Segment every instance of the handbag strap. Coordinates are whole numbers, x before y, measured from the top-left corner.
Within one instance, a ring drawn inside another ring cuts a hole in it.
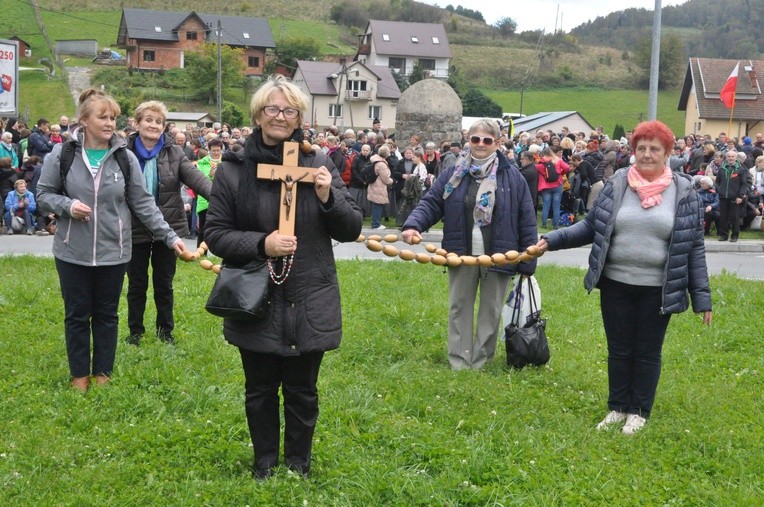
[[[540,316],[540,309],[538,306],[533,289],[530,275],[527,280],[528,291],[530,295],[530,305],[531,313],[536,313],[538,310]]]

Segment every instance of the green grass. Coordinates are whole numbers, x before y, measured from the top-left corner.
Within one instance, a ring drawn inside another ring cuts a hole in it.
[[[303,37],[308,36],[321,42],[321,50],[323,55],[336,55],[351,56],[355,54],[358,46],[351,46],[341,41],[347,29],[332,22],[325,22],[317,23],[313,20],[274,18],[269,18],[268,20],[275,42],[287,36],[298,36]]]
[[[67,83],[59,76],[51,79],[47,72],[35,71],[21,71],[20,75],[19,98],[19,107],[23,115],[25,108],[29,107],[29,128],[42,116],[53,122],[58,122],[60,115],[65,114],[71,116],[75,113],[75,104]]]
[[[6,323],[0,336],[0,412],[4,418],[0,446],[0,505],[266,505],[367,506],[560,505],[759,505],[764,495],[764,470],[761,341],[754,325],[764,284],[724,275],[711,278],[715,311],[713,328],[703,328],[697,316],[687,313],[673,317],[664,349],[664,368],[653,417],[643,432],[630,439],[616,432],[597,433],[593,427],[606,411],[607,378],[606,351],[597,296],[584,293],[582,270],[541,265],[538,271],[553,358],[547,368],[510,371],[503,366],[503,349],[484,371],[451,372],[446,359],[447,277],[440,268],[396,261],[340,261],[338,267],[343,299],[344,340],[341,348],[326,355],[320,379],[321,413],[315,437],[313,478],[305,482],[281,470],[265,483],[251,481],[248,468],[253,459],[243,411],[243,380],[238,353],[221,338],[221,322],[201,309],[214,278],[194,265],[180,264],[176,280],[176,347],[168,347],[149,335],[139,349],[120,341],[113,384],[81,395],[69,389],[63,333],[63,312],[53,260],[27,257],[0,257],[0,307]],[[123,298],[120,337],[127,333]],[[155,319],[150,305],[145,322]]]
[[[121,10],[96,10],[68,11],[62,14],[58,12],[58,7],[51,10],[42,10],[42,18],[51,39],[55,45],[55,40],[70,39],[94,39],[98,41],[98,48],[112,47],[116,48],[118,33],[121,17]],[[62,58],[70,58],[63,54]]]
[[[592,126],[603,125],[606,134],[611,135],[617,123],[627,129],[632,129],[638,123],[647,119],[648,92],[640,90],[614,90],[600,89],[563,88],[552,90],[526,90],[523,95],[523,114],[530,115],[540,112],[559,111],[578,111]],[[684,135],[684,112],[677,110],[680,90],[672,90],[659,92],[657,118],[667,124],[678,137]],[[504,112],[520,112],[520,90],[483,90],[489,97],[501,105]]]

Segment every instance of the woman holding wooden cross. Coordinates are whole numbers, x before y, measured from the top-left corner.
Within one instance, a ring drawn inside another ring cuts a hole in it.
[[[362,212],[350,197],[333,163],[320,151],[298,151],[296,164],[287,160],[295,147],[286,141],[303,141],[301,126],[309,101],[301,90],[281,76],[274,76],[256,91],[250,103],[251,118],[256,127],[248,139],[240,162],[224,162],[214,180],[207,217],[205,238],[210,250],[224,259],[224,263],[243,264],[253,260],[268,260],[273,286],[266,317],[258,321],[224,320],[224,337],[239,348],[245,376],[245,408],[255,456],[254,471],[256,478],[269,478],[279,461],[280,422],[278,389],[283,389],[285,423],[284,456],[287,467],[307,477],[310,471],[312,438],[318,415],[317,377],[324,352],[338,347],[342,338],[340,295],[331,241],[354,241],[362,230]],[[284,231],[285,223],[294,228],[294,233]],[[282,187],[290,196],[282,195]]]

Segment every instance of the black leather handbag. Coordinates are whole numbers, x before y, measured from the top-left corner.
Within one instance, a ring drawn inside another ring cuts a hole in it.
[[[546,321],[540,318],[540,312],[531,285],[530,276],[527,280],[527,293],[531,303],[531,314],[539,316],[521,327],[514,324],[517,319],[518,306],[515,306],[510,324],[505,327],[505,339],[507,358],[507,365],[514,368],[520,369],[529,364],[540,366],[546,364],[550,359],[550,352],[545,327]]]
[[[255,321],[263,318],[267,315],[271,289],[270,276],[267,261],[252,261],[242,266],[224,265],[217,277],[205,306],[206,310],[213,315],[234,320]]]

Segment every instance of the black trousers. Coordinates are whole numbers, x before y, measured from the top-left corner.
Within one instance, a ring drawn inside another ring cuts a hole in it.
[[[731,226],[733,237],[739,237],[740,223],[739,219],[744,212],[742,208],[745,204],[736,204],[735,199],[720,198],[718,232],[720,237],[728,237],[730,226]]]
[[[113,370],[117,343],[118,327],[118,309],[127,263],[111,266],[82,266],[55,259],[59,277],[65,312],[65,338],[70,371],[72,377],[85,377],[91,374],[110,376]],[[91,331],[93,340],[92,369],[90,358],[90,345]]]
[[[145,333],[144,318],[147,299],[149,262],[152,269],[152,281],[154,292],[154,301],[157,311],[155,328],[158,334],[163,333],[170,333],[174,328],[173,306],[174,302],[173,281],[176,271],[177,261],[174,250],[170,249],[162,242],[151,242],[132,245],[132,257],[128,265],[128,290],[127,294],[128,310],[128,323],[130,334],[141,334]]]
[[[312,439],[319,412],[318,405],[317,379],[324,352],[320,352],[288,357],[253,352],[239,348],[245,376],[245,409],[255,457],[255,469],[266,470],[278,465],[280,434],[279,387],[281,387],[284,401],[284,419],[285,423],[284,450],[285,463],[290,468],[307,475],[310,471]]]
[[[198,223],[197,240],[197,247],[199,247],[204,240],[204,231],[206,223],[206,219],[207,209],[198,213],[198,218],[197,225]]]
[[[609,409],[649,417],[654,401],[661,370],[661,354],[666,331],[671,316],[660,314],[662,287],[654,287],[629,285],[602,277],[599,283],[601,308],[608,347]]]

